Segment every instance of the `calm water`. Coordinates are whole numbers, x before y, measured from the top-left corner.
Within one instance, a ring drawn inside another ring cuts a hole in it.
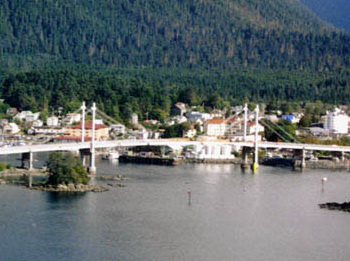
[[[309,170],[302,173],[278,168],[261,167],[258,174],[252,175],[250,171],[243,174],[238,166],[226,165],[196,165],[186,164],[175,167],[136,165],[118,165],[117,163],[99,162],[98,168],[99,174],[121,174],[131,178],[123,183],[127,186],[123,188],[110,188],[109,192],[72,195],[32,191],[20,187],[5,185],[0,186],[0,260],[173,260],[346,260],[350,259],[350,213],[332,211],[319,209],[317,204],[321,202],[350,200],[350,174],[346,172],[336,172]],[[321,179],[325,176],[329,177],[323,191],[321,187]],[[192,204],[188,204],[187,190],[192,190]]]

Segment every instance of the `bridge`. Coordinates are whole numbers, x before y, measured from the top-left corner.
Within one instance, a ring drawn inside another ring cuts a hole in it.
[[[0,155],[15,154],[22,154],[22,164],[24,167],[24,162],[28,161],[28,168],[31,169],[33,161],[33,153],[43,152],[64,151],[79,151],[84,164],[86,156],[90,157],[89,171],[93,174],[96,170],[95,161],[95,149],[115,148],[141,146],[145,145],[160,146],[169,146],[175,148],[179,148],[190,145],[229,145],[237,150],[242,149],[242,153],[243,165],[247,165],[247,154],[253,151],[254,157],[253,166],[257,167],[258,163],[258,149],[289,149],[299,153],[301,157],[301,166],[305,166],[305,151],[325,151],[340,152],[343,156],[345,152],[350,152],[350,146],[323,145],[299,143],[281,142],[266,142],[258,141],[257,127],[255,133],[255,138],[254,142],[242,141],[238,142],[224,141],[194,141],[184,140],[162,139],[143,139],[145,140],[132,139],[97,141],[95,138],[95,122],[96,112],[108,117],[109,121],[113,119],[103,113],[98,111],[94,102],[91,109],[92,115],[92,123],[91,142],[85,141],[85,119],[86,107],[84,101],[81,108],[76,111],[82,111],[82,120],[81,141],[73,143],[58,143],[18,146],[6,147],[0,148]],[[248,115],[247,105],[243,108],[244,116],[244,137],[246,137],[247,113]],[[257,106],[254,112],[255,116],[256,126],[258,126],[259,120],[259,107]]]
[[[254,142],[241,142],[219,141],[196,141],[182,140],[160,139],[147,139],[143,140],[131,139],[127,139],[123,140],[102,141],[88,142],[64,143],[41,144],[35,145],[16,146],[1,148],[0,155],[17,154],[22,154],[22,160],[29,162],[29,168],[32,168],[33,153],[60,151],[79,151],[82,158],[87,155],[94,157],[94,152],[92,152],[92,148],[97,149],[116,148],[140,146],[150,145],[155,146],[169,146],[173,148],[179,148],[192,145],[229,145],[233,148],[238,149],[242,149],[243,153],[242,157],[244,161],[246,158],[246,154],[250,152],[246,148],[253,149],[257,145],[258,149],[283,149],[298,150],[302,152],[302,161],[305,157],[305,151],[321,151],[342,152],[340,153],[350,152],[350,146],[322,145],[312,144],[277,142],[258,142],[257,144]],[[90,163],[90,169],[91,167],[91,161]]]

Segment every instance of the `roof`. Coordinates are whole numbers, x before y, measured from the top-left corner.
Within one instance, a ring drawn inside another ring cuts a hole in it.
[[[224,119],[219,118],[216,118],[207,120],[206,121],[205,123],[208,124],[225,124],[226,122],[226,120]]]
[[[95,124],[95,130],[106,128],[109,128],[106,125],[102,124]],[[91,130],[92,128],[92,123],[85,123],[85,129]],[[80,124],[72,126],[72,129],[82,129],[82,124]]]

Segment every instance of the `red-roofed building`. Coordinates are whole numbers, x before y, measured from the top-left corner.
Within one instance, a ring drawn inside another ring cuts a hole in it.
[[[95,139],[97,140],[101,140],[108,139],[109,135],[109,127],[103,124],[95,124]],[[77,124],[79,125],[75,125],[68,129],[67,128],[67,132],[68,136],[77,137],[81,137],[82,133],[82,124]],[[86,123],[85,126],[85,135],[86,141],[89,137],[91,141],[92,135],[92,123]]]
[[[58,141],[63,142],[61,141],[70,142],[79,142],[81,141],[81,137],[75,136],[64,135],[60,136],[56,137],[55,136],[54,141]],[[91,141],[91,137],[85,137],[85,141]]]
[[[226,120],[224,119],[219,118],[216,118],[208,120],[204,123],[204,131],[205,135],[210,136],[221,137],[225,136],[227,125]]]

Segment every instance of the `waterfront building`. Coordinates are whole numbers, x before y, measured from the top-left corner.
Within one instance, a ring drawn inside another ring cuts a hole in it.
[[[106,125],[102,124],[95,124],[95,139],[98,140],[104,140],[109,138],[109,129]],[[66,133],[70,136],[75,137],[81,137],[82,133],[82,125],[80,124],[76,125],[75,125],[67,129]],[[92,137],[92,123],[85,123],[85,137],[90,138]]]
[[[327,111],[324,124],[324,129],[331,134],[347,134],[348,132],[348,128],[349,116],[342,110],[338,108],[335,108],[334,111]]]
[[[207,120],[204,125],[204,134],[208,136],[223,137],[224,137],[226,132],[227,126],[226,121],[225,119],[221,119],[216,118],[208,120]]]

